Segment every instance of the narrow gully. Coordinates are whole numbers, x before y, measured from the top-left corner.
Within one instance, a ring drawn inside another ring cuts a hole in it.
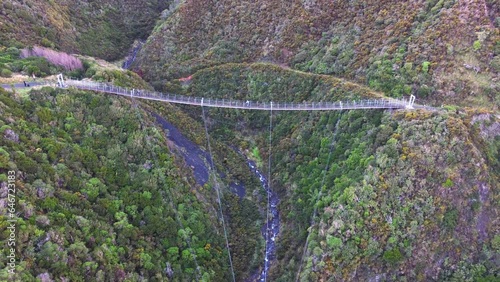
[[[280,229],[279,220],[279,213],[278,209],[279,199],[276,193],[269,189],[269,184],[267,179],[261,171],[257,168],[255,163],[251,160],[247,160],[247,163],[253,173],[258,177],[263,188],[270,196],[269,205],[269,219],[264,225],[261,230],[262,234],[266,241],[266,246],[264,264],[263,268],[260,273],[256,276],[251,276],[250,281],[267,281],[268,272],[272,263],[276,257],[276,240]]]
[[[267,275],[272,263],[276,258],[276,242],[280,227],[278,207],[279,201],[278,195],[269,189],[268,180],[264,174],[258,169],[256,163],[247,159],[247,163],[252,173],[258,177],[261,185],[265,192],[270,193],[269,208],[269,221],[264,224],[261,230],[261,234],[266,241],[266,246],[264,264],[260,272],[252,274],[246,281],[267,281]],[[204,185],[208,180],[209,169],[207,165],[209,156],[208,153],[200,149],[199,146],[188,139],[172,124],[158,114],[151,112],[156,121],[163,129],[167,131],[167,138],[178,148],[177,152],[181,155],[186,163],[193,171],[193,175],[196,181],[199,185]],[[245,189],[243,185],[238,185],[235,183],[231,183],[231,190],[241,197],[245,197]],[[246,158],[247,157],[238,150],[234,149],[240,154]],[[224,175],[219,172],[219,176],[224,178]]]

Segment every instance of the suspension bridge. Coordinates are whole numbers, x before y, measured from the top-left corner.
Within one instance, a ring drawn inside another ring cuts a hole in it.
[[[166,93],[155,92],[142,89],[133,89],[121,87],[106,83],[66,79],[61,74],[57,76],[57,86],[62,88],[73,87],[79,89],[114,94],[126,97],[189,105],[201,106],[209,156],[210,170],[217,194],[221,222],[223,227],[226,246],[228,253],[232,281],[236,282],[228,237],[228,233],[222,210],[220,186],[217,179],[204,107],[210,107],[270,111],[269,137],[267,203],[265,241],[265,260],[263,269],[257,279],[261,281],[266,282],[272,257],[271,253],[275,251],[270,245],[269,240],[274,240],[277,235],[277,231],[270,227],[270,219],[271,171],[273,111],[320,111],[368,109],[433,109],[432,107],[415,104],[415,96],[411,95],[408,100],[388,98],[329,102],[310,102],[296,103],[249,101],[195,97]],[[308,244],[310,233],[309,230],[302,254],[296,281],[299,281],[304,258],[309,251]],[[329,165],[334,144],[336,129],[333,134],[327,163],[324,168],[321,187],[324,185],[327,169]],[[198,280],[200,277],[200,270],[194,254],[193,254],[197,268]],[[316,207],[312,217],[314,221]],[[321,197],[321,191],[317,198]],[[339,126],[337,121],[336,128]]]
[[[224,108],[273,111],[319,111],[369,109],[410,109],[431,108],[415,104],[415,96],[411,95],[408,100],[404,99],[383,98],[381,99],[368,99],[347,101],[325,102],[306,102],[300,103],[278,102],[243,101],[239,100],[195,97],[167,93],[163,93],[140,89],[133,89],[121,87],[106,83],[89,81],[85,81],[66,79],[65,80],[61,74],[57,76],[57,83],[58,87],[74,87],[79,89],[95,91],[142,99],[197,106]]]

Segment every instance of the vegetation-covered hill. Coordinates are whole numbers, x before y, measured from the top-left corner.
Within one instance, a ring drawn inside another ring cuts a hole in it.
[[[179,1],[160,14],[170,1],[104,1],[99,2],[57,1],[1,1],[0,68],[7,77],[13,72],[43,67],[47,75],[60,70],[43,59],[18,59],[18,47],[35,44],[112,59],[120,57],[135,38],[142,38],[158,22],[133,66],[137,74],[99,66],[87,59],[80,76],[136,88],[155,88],[186,95],[255,101],[326,101],[415,94],[419,103],[431,103],[439,107],[433,111],[383,110],[326,112],[273,113],[272,138],[268,138],[270,112],[205,108],[206,120],[201,119],[201,108],[138,101],[75,90],[42,89],[13,95],[0,90],[0,182],[3,193],[9,169],[17,171],[19,226],[17,251],[19,280],[51,279],[134,281],[144,278],[161,281],[229,281],[231,276],[212,185],[197,186],[190,169],[174,154],[175,148],[154,122],[151,111],[166,117],[200,148],[206,147],[204,120],[211,138],[213,154],[224,192],[222,206],[226,218],[236,278],[239,282],[259,271],[263,261],[263,241],[260,235],[267,197],[237,150],[256,160],[262,170],[267,172],[268,142],[272,139],[270,186],[280,195],[280,232],[277,241],[277,260],[272,263],[268,281],[427,281],[498,281],[500,270],[500,130],[498,74],[500,70],[499,6],[493,0],[361,1],[226,1],[197,0]],[[227,189],[231,182],[243,183],[247,189],[245,197],[239,198]],[[9,234],[2,211],[0,240],[4,242]],[[7,205],[5,192],[0,197],[0,209]],[[6,280],[6,270],[1,270],[0,280]],[[2,255],[0,265],[7,261]]]
[[[15,171],[17,228],[16,239],[16,272],[15,281],[34,281],[34,278],[77,281],[83,281],[91,277],[93,281],[136,281],[143,277],[150,277],[159,281],[170,279],[174,281],[201,280],[205,281],[228,277],[227,256],[212,203],[213,198],[206,194],[208,201],[198,199],[195,187],[188,182],[187,174],[168,150],[163,132],[154,125],[152,117],[127,100],[73,90],[44,89],[31,91],[29,96],[17,97],[0,89],[0,182],[2,186],[0,202],[0,241],[5,242],[9,235],[7,219],[7,171]],[[6,256],[8,249],[2,248],[0,280],[9,281]],[[195,261],[190,253],[197,254]]]
[[[309,227],[313,209],[317,207],[317,218],[311,228],[307,252],[302,265],[301,281],[313,281],[334,277],[338,280],[363,281],[376,278],[393,281],[422,281],[455,279],[459,281],[488,277],[492,279],[499,269],[498,231],[500,227],[498,209],[499,199],[498,150],[500,143],[498,135],[499,119],[491,114],[443,112],[409,112],[351,111],[344,114],[314,115],[295,121],[306,125],[301,127],[293,126],[293,116],[285,115],[279,118],[276,131],[287,133],[277,137],[280,142],[276,149],[275,174],[276,183],[288,200],[282,205],[289,227],[283,234],[283,246],[302,248],[305,229]],[[300,258],[296,256],[295,248],[283,247],[280,253],[287,270],[282,272],[276,268],[276,277],[281,277],[281,281],[288,281],[295,277]],[[325,172],[329,156],[331,161]],[[329,155],[330,145],[333,149]]]
[[[381,279],[393,281],[416,281],[442,280],[465,281],[492,281],[499,272],[500,247],[499,182],[500,117],[489,111],[449,107],[434,111],[357,111],[322,113],[276,113],[273,130],[272,185],[279,193],[282,200],[280,210],[284,223],[279,239],[278,260],[271,272],[272,281],[295,281],[308,229],[311,233],[300,277],[302,281],[321,281],[333,278],[340,281],[365,281],[371,279]],[[339,97],[356,97],[360,88],[341,84],[330,85],[327,78],[260,65],[233,64],[198,71],[193,76],[191,85],[186,89],[187,93],[251,100],[270,99],[292,101],[326,99],[333,100]],[[251,145],[261,149],[261,157],[267,160],[269,113],[226,110],[211,110],[211,131],[222,140],[245,147],[249,139]],[[311,225],[311,217],[316,208],[315,223]],[[325,95],[324,87],[331,89],[331,93]]]
[[[427,100],[439,105],[443,104],[480,105],[498,109],[499,94],[498,77],[500,67],[499,6],[490,0],[457,1],[453,0],[411,1],[344,1],[225,1],[194,0],[186,2],[157,26],[141,52],[136,66],[149,81],[158,81],[190,75],[198,69],[230,62],[247,62],[266,61],[309,72],[339,76],[360,82],[393,96],[416,94],[420,100]]]
[[[93,1],[79,1],[69,0],[65,1],[3,0],[0,4],[0,45],[10,47],[14,46],[18,47],[40,45],[47,47],[56,48],[66,52],[78,53],[111,60],[121,58],[135,39],[144,39],[149,33],[163,10],[168,7],[170,1],[147,0],[141,1],[119,1],[115,0]]]

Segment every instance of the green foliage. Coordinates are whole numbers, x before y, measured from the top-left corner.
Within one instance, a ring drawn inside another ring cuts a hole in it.
[[[150,89],[150,86],[145,83],[138,75],[130,71],[110,70],[105,69],[103,70],[95,70],[95,69],[89,73],[84,75],[92,75],[92,79],[103,82],[109,82],[114,84],[118,86],[131,88],[142,89]]]
[[[106,191],[106,187],[101,183],[100,179],[96,178],[91,178],[85,186],[85,188],[81,190],[87,196],[90,201],[95,201],[99,194],[102,193],[104,194]]]
[[[53,42],[46,38],[42,38],[41,43],[41,45],[45,47],[52,48],[52,49],[55,48],[55,44]]]
[[[131,2],[123,3],[117,6],[114,2],[106,0],[87,5],[77,1],[66,3],[73,8],[68,9],[62,4],[56,1],[37,2],[32,0],[21,3],[1,3],[11,9],[5,9],[4,17],[0,19],[2,30],[0,34],[0,44],[8,46],[29,46],[40,45],[51,48],[100,57],[109,60],[115,60],[123,56],[128,50],[133,41],[137,39],[143,39],[152,29],[160,13],[169,6],[169,1],[162,1],[148,0],[137,6]]]
[[[16,47],[12,47],[4,50],[0,50],[0,76],[6,77],[10,77],[13,72],[23,72],[29,75],[35,74],[37,76],[45,76],[55,74],[60,72],[61,68],[49,63],[45,58],[41,57],[31,57],[20,59],[20,52]]]
[[[500,235],[495,235],[493,239],[491,241],[491,245],[493,249],[494,250],[499,251],[500,249]]]
[[[45,58],[33,57],[21,59],[19,56],[19,51],[16,47],[12,47],[4,50],[0,49],[0,76],[6,77],[10,77],[12,74],[12,72],[24,72],[27,74],[32,75],[33,73],[38,76],[42,75],[44,76],[57,73],[60,69],[49,63]]]
[[[334,249],[341,248],[342,246],[342,239],[333,236],[329,236],[328,238],[327,236],[327,243],[330,248]]]
[[[36,66],[28,66],[26,70],[28,74],[28,75],[32,76],[33,75],[40,76],[41,74],[41,73],[40,69]]]
[[[23,202],[18,205],[19,211],[29,218],[24,222],[18,220],[18,236],[23,239],[18,246],[20,262],[29,256],[32,262],[22,270],[28,275],[49,272],[52,277],[66,277],[74,281],[79,281],[90,275],[113,277],[118,271],[132,278],[139,273],[148,277],[157,276],[160,281],[168,279],[164,270],[167,261],[172,263],[176,278],[188,281],[195,279],[196,269],[192,257],[179,256],[186,248],[188,239],[196,252],[201,273],[207,273],[211,282],[216,277],[229,278],[226,266],[227,256],[219,250],[224,250],[224,240],[211,222],[211,201],[202,204],[192,192],[184,179],[185,172],[174,166],[173,158],[165,147],[166,139],[150,120],[148,114],[140,109],[134,108],[124,99],[86,93],[71,89],[66,90],[43,88],[31,92],[27,98],[18,99],[0,89],[1,133],[9,128],[20,135],[19,143],[0,138],[0,181],[5,180],[5,165],[14,164],[18,170],[23,172],[22,188],[18,190],[18,196]],[[169,205],[169,200],[182,205],[182,215],[176,216],[178,211]],[[178,237],[181,223],[186,231],[189,237]],[[71,234],[71,240],[60,240],[65,234]],[[144,169],[144,163],[150,163],[151,169]],[[6,260],[2,257],[0,263],[4,264]]]
[[[425,60],[422,64],[422,72],[424,73],[428,73],[430,65],[430,62],[426,61]]]
[[[476,51],[480,50],[481,48],[481,42],[479,40],[475,40],[477,41],[474,41],[473,46],[473,50]]]
[[[256,223],[260,223],[262,219],[255,204],[247,199],[240,199],[235,195],[227,193],[224,194],[225,204],[225,214],[231,219],[229,223],[230,233],[229,242],[231,246],[231,252],[237,280],[240,280],[249,275],[251,270],[259,266],[263,260],[262,253],[260,246],[262,238],[260,232],[261,225]]]
[[[403,256],[398,248],[396,248],[389,250],[385,251],[383,255],[383,259],[387,262],[393,264],[395,264],[399,262],[403,259]]]
[[[453,187],[454,184],[452,180],[448,178],[442,185],[444,186],[442,187],[449,188]]]
[[[416,75],[415,71],[411,68],[411,63],[406,63],[402,69],[398,66],[403,57],[397,56],[391,59],[387,56],[383,56],[378,60],[374,60],[367,73],[367,81],[370,86],[376,90],[380,90],[392,97],[400,97],[411,94],[411,90],[413,82],[411,77]]]
[[[448,229],[453,230],[457,224],[459,213],[457,209],[455,208],[448,208],[445,214],[444,213],[443,223],[444,227]]]
[[[259,149],[258,147],[254,147],[252,150],[253,159],[254,157],[257,161],[257,162],[262,164],[262,159],[260,155]]]
[[[54,243],[49,241],[49,242],[45,243],[36,257],[37,262],[40,266],[50,270],[53,274],[62,274],[65,269],[67,269],[66,261],[68,256],[67,252],[58,245]]]
[[[12,72],[8,69],[3,68],[1,69],[0,70],[0,75],[1,77],[5,77],[8,78],[12,76]]]
[[[141,253],[140,256],[141,267],[142,265],[145,269],[150,270],[154,267],[154,265],[151,261],[151,256],[149,254],[145,253]]]
[[[355,37],[355,30],[346,30],[343,28],[338,28],[322,34],[322,38],[318,41],[309,42],[292,60],[292,62],[296,68],[304,71],[308,71],[321,74],[329,74],[340,75],[348,72],[356,57],[353,48]]]

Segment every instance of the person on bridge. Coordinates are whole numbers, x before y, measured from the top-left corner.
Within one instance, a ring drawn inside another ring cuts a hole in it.
[[[249,106],[250,102],[248,99],[246,102],[246,106]]]

